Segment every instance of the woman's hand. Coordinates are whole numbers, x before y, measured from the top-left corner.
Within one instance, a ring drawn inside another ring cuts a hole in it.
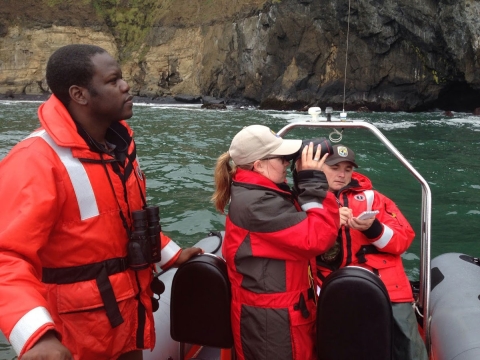
[[[353,217],[347,221],[347,224],[350,228],[361,231],[364,231],[369,229],[373,223],[375,219],[375,217],[369,218],[371,219],[361,220],[357,218]]]
[[[352,216],[352,211],[350,208],[346,207],[341,207],[339,208],[340,220],[340,226],[346,225],[348,221]]]
[[[305,146],[302,152],[301,156],[296,163],[296,167],[297,171],[308,170],[322,170],[323,165],[328,155],[328,153],[321,157],[321,144],[318,145],[315,151],[313,142],[310,142],[308,146]]]

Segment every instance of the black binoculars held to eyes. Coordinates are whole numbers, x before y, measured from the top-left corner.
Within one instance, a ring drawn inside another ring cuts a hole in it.
[[[321,155],[319,156],[323,157],[327,152],[330,155],[334,154],[333,153],[333,148],[331,143],[328,139],[324,138],[315,138],[317,139],[313,139],[303,140],[302,145],[299,150],[295,153],[291,155],[285,157],[288,161],[292,160],[293,161],[292,165],[295,164],[296,160],[300,157],[305,146],[309,145],[310,142],[313,142],[314,147],[312,148],[314,149],[313,156],[314,158],[317,148],[317,147],[320,143],[321,149]]]

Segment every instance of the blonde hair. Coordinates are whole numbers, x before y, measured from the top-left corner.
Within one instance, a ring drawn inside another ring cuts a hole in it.
[[[228,151],[218,157],[215,168],[214,175],[215,190],[212,196],[211,200],[214,204],[216,209],[223,214],[226,206],[230,200],[231,192],[231,185],[233,176],[236,172],[237,166],[230,163],[231,158]],[[238,166],[240,168],[251,170],[253,165],[251,163],[246,165]]]

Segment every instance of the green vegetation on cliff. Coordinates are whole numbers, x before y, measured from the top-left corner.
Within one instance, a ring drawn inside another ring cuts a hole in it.
[[[166,0],[162,1],[158,1],[159,5],[157,22],[163,26],[168,25],[186,26],[211,24],[212,23],[229,19],[240,19],[246,17],[246,15],[254,13],[263,8],[266,3],[273,2],[266,0]],[[280,0],[273,0],[274,3]]]
[[[148,49],[147,37],[155,28],[168,27],[172,28],[208,25],[220,21],[242,19],[247,15],[256,13],[267,3],[272,2],[276,3],[281,0],[112,0],[0,0],[1,4],[0,19],[0,28],[6,36],[6,29],[12,25],[19,25],[26,28],[57,26],[91,27],[109,29],[116,41],[121,61],[128,59],[132,52],[146,53]]]
[[[110,29],[116,40],[120,53],[120,59],[127,59],[133,51],[140,51],[140,54],[148,52],[148,44],[145,40],[154,27],[180,27],[199,26],[225,20],[258,11],[268,1],[262,0],[162,0],[83,0],[87,2],[91,1],[96,12],[105,22]],[[47,0],[51,2],[60,0]]]

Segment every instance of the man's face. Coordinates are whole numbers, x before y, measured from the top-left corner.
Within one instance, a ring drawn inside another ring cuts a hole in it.
[[[107,53],[100,53],[93,56],[91,60],[94,66],[94,75],[88,88],[89,98],[88,102],[91,115],[94,119],[100,122],[106,122],[113,123],[117,121],[130,118],[133,114],[132,107],[133,109],[132,97],[129,93],[130,87],[122,78],[122,72],[117,62]]]
[[[353,164],[347,161],[343,161],[334,165],[330,165],[324,164],[322,169],[326,176],[329,188],[329,191],[337,191],[349,184],[351,180],[353,172]]]

